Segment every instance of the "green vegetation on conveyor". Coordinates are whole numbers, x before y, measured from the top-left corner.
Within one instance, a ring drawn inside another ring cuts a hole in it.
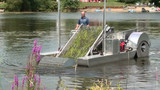
[[[86,55],[89,49],[95,41],[96,39],[99,35],[102,30],[102,27],[95,27],[97,28],[93,28],[89,30],[83,30],[83,29],[79,32],[77,36],[71,45],[69,49],[62,57],[67,58],[72,58],[76,60],[78,57],[82,57]]]

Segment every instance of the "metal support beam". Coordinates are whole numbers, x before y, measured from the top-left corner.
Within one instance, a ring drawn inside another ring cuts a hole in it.
[[[61,4],[60,0],[58,0],[58,26],[57,24],[58,28],[58,49],[62,48],[61,47]]]
[[[105,47],[106,47],[105,39],[106,35],[105,24],[106,26],[106,0],[104,0],[104,7],[103,16],[104,14],[103,19],[103,34],[104,32],[103,41],[103,50],[104,54],[103,52],[104,55],[106,51]]]

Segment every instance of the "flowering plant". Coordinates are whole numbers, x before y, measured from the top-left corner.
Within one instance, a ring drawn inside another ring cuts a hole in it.
[[[36,41],[35,39],[34,44],[32,51],[32,54],[28,57],[27,64],[25,70],[25,75],[22,80],[22,83],[21,88],[23,88],[19,90],[24,90],[25,84],[26,86],[26,89],[29,90],[42,90],[42,88],[40,86],[41,80],[40,76],[38,77],[36,73],[36,70],[38,65],[40,61],[40,52],[42,48],[41,44],[40,46],[37,46],[37,39]],[[12,90],[16,89],[17,90],[21,87],[19,87],[19,82],[17,74],[16,76],[15,74],[14,81],[12,84]],[[26,81],[26,84],[25,83]]]

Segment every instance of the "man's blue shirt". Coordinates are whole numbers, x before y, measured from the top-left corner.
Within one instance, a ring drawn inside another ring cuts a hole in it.
[[[78,20],[78,24],[81,25],[82,24],[86,26],[89,25],[89,19],[87,17],[83,17],[82,19],[82,17]]]

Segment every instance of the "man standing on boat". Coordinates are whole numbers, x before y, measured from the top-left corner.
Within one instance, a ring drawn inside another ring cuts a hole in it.
[[[89,27],[89,20],[85,15],[85,11],[82,11],[81,13],[81,17],[78,21],[78,25],[77,23],[75,30],[76,28],[76,31],[81,24],[85,26]]]

